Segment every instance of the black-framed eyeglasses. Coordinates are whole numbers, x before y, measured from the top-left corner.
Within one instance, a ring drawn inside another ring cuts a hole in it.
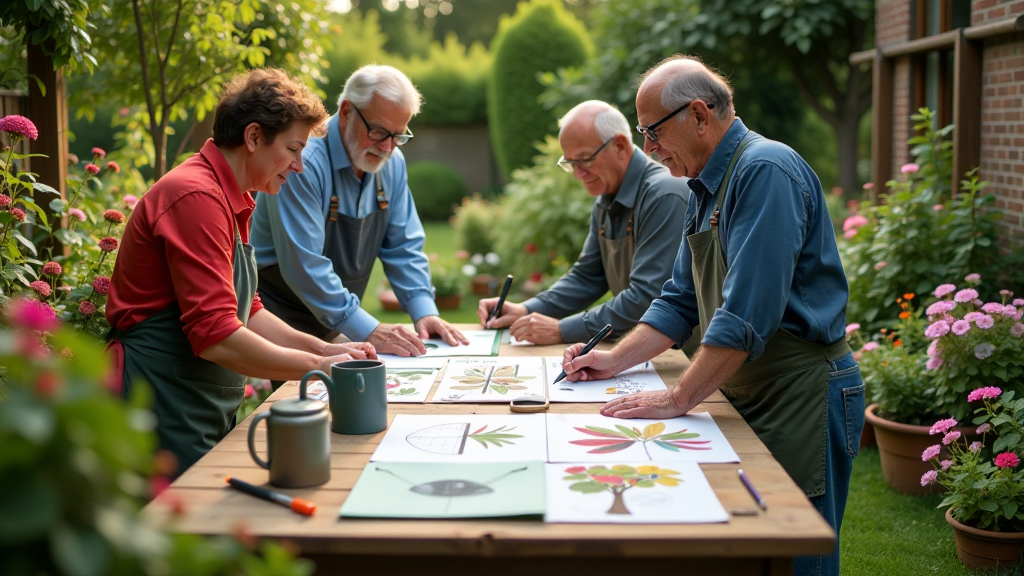
[[[369,139],[375,142],[382,142],[390,138],[395,146],[401,146],[407,143],[413,136],[412,132],[407,129],[406,133],[400,134],[392,133],[380,127],[372,127],[362,114],[358,107],[353,104],[352,106],[359,116],[366,127]]]
[[[693,100],[683,105],[656,122],[647,126],[637,125],[635,129],[653,143],[658,142],[658,137],[656,130],[659,126],[671,118],[683,111],[692,104]],[[708,109],[714,109],[714,104],[708,102],[706,105]]]
[[[567,159],[563,156],[559,159],[557,163],[561,168],[567,172],[573,172],[575,166],[584,169],[589,168],[598,155],[609,143],[613,141],[615,136],[613,136],[607,140],[589,157],[585,159],[575,159],[573,160]]]

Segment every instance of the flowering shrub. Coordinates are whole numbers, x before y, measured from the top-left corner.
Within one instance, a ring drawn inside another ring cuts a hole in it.
[[[1024,532],[1024,469],[1020,469],[1021,440],[1024,435],[1024,398],[1015,400],[1013,391],[1003,392],[999,387],[983,387],[972,391],[967,397],[970,403],[982,402],[983,406],[974,411],[978,416],[973,420],[983,441],[970,442],[951,429],[957,425],[957,421],[951,418],[939,421],[932,426],[930,433],[942,436],[941,443],[929,447],[922,455],[923,460],[932,462],[936,468],[922,475],[921,484],[926,485],[937,482],[947,488],[949,493],[939,506],[951,508],[954,519],[966,525],[985,530],[1007,532]],[[943,445],[947,447],[949,457],[941,455]],[[992,445],[985,446],[989,439]]]
[[[937,287],[933,293],[939,300],[928,307],[927,312],[930,322],[924,333],[932,341],[929,346],[927,367],[934,375],[938,403],[945,413],[960,419],[967,418],[970,409],[968,403],[963,400],[967,390],[995,384],[1024,396],[1024,324],[1020,321],[1024,310],[1024,299],[1014,299],[1010,290],[1001,290],[1000,301],[983,303],[979,298],[978,288],[981,278],[977,273],[966,276],[967,287],[960,288],[952,284],[944,284]]]

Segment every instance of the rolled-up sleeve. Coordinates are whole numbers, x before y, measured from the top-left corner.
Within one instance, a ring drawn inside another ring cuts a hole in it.
[[[756,360],[764,351],[765,344],[776,332],[782,320],[793,283],[798,259],[807,234],[808,212],[811,208],[810,192],[784,167],[770,160],[756,160],[736,174],[735,197],[725,200],[733,205],[728,218],[722,221],[723,242],[728,270],[723,289],[724,305],[716,311],[704,334],[703,344],[741,350],[749,354],[748,361]]]

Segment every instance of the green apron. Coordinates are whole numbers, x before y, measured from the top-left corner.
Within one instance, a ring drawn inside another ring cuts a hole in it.
[[[124,368],[122,379],[122,398],[130,397],[133,382],[142,380],[150,383],[154,392],[153,412],[156,418],[159,447],[171,451],[178,458],[178,473],[183,472],[205,454],[234,427],[236,412],[244,397],[245,377],[195,355],[184,332],[179,304],[175,301],[161,311],[125,331],[111,330],[108,340],[119,340],[123,348]],[[246,326],[256,288],[256,263],[253,247],[249,244],[243,244],[236,225],[233,265],[233,284],[238,304],[237,317]]]
[[[827,407],[829,362],[840,358],[851,351],[845,339],[829,345],[807,342],[780,328],[766,344],[764,352],[756,361],[746,363],[721,387],[724,394],[800,488],[810,497],[825,494],[827,425]],[[731,160],[718,192],[716,206],[710,221],[710,229],[689,234],[687,240],[692,253],[692,268],[701,326],[707,326],[717,309],[724,305],[723,286],[728,271],[719,236],[718,218],[737,160],[755,135],[748,131],[741,141]]]

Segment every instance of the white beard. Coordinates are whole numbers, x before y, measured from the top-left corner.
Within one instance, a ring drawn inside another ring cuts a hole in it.
[[[352,165],[359,170],[369,173],[375,173],[379,171],[390,157],[392,151],[384,153],[378,150],[374,144],[367,147],[360,147],[358,143],[358,138],[354,132],[354,124],[349,122],[342,136],[345,147],[349,155]],[[367,158],[367,154],[377,157],[376,162]]]

